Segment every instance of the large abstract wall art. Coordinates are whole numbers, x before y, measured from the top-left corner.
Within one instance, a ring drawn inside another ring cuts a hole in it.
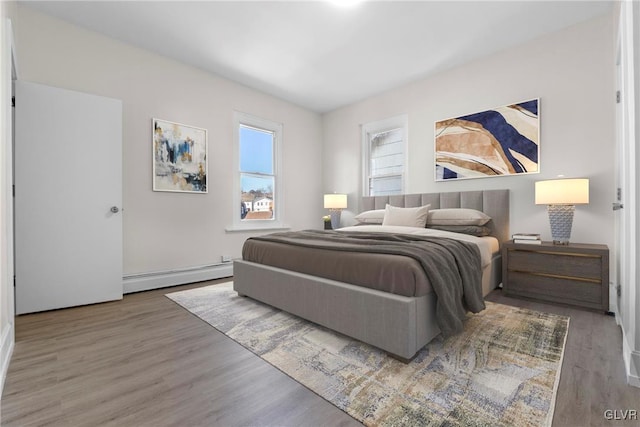
[[[435,159],[436,181],[513,175],[539,172],[539,98],[481,112],[435,122]]]
[[[158,119],[153,119],[153,191],[160,191],[202,193],[207,193],[207,130],[203,129]]]

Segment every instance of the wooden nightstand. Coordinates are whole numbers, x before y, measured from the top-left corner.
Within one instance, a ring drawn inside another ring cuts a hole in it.
[[[608,312],[609,308],[609,251],[607,245],[583,244],[555,245],[549,241],[538,245],[508,243],[503,244],[502,254],[503,268],[503,292],[508,296],[518,296],[600,310]]]

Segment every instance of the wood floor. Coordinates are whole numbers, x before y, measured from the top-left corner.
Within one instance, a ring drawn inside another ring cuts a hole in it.
[[[361,425],[352,418],[166,298],[164,293],[215,283],[203,283],[128,295],[122,301],[21,316],[16,319],[16,344],[2,397],[0,421],[2,426],[205,426],[338,426]],[[598,313],[508,298],[497,289],[488,298],[493,301],[571,316],[553,426],[639,425],[640,421],[606,421],[604,410],[640,409],[640,389],[626,386],[621,355],[621,334],[613,318]]]

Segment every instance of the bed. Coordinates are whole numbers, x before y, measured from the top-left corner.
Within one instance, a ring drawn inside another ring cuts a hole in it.
[[[234,262],[234,289],[240,294],[268,304],[377,347],[404,361],[412,359],[419,350],[441,332],[436,320],[437,297],[435,292],[423,292],[418,295],[404,295],[324,277],[242,259]],[[472,209],[483,212],[492,219],[485,225],[495,242],[491,247],[488,262],[483,263],[481,277],[482,295],[485,296],[501,283],[501,262],[499,244],[509,239],[509,190],[484,190],[464,192],[430,193],[390,196],[363,197],[361,204],[361,211],[384,209],[387,204],[399,207],[417,207],[430,204],[430,210],[457,208]],[[294,248],[298,257],[305,255],[298,248]]]

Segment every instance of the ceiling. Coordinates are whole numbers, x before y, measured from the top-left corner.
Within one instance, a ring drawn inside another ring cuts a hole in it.
[[[475,59],[608,12],[613,5],[610,1],[369,1],[350,8],[341,8],[325,1],[21,1],[20,4],[125,42],[200,68],[315,111],[326,112]]]

